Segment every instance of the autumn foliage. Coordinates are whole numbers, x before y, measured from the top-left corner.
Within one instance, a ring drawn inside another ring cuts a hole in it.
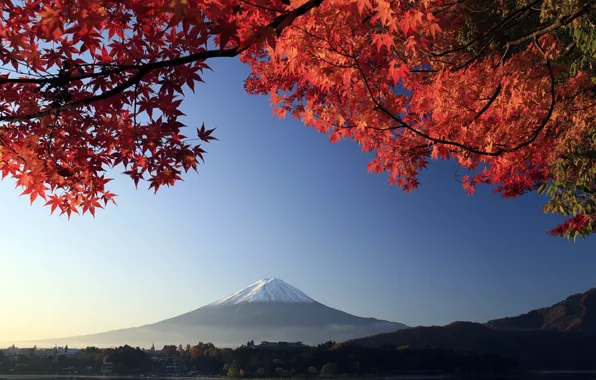
[[[588,236],[596,227],[596,168],[595,87],[596,31],[593,24],[596,7],[588,0],[515,0],[181,0],[0,0],[3,15],[0,23],[2,74],[0,78],[0,150],[2,175],[13,177],[32,201],[39,197],[62,213],[92,212],[114,199],[103,171],[121,165],[136,184],[143,179],[154,189],[180,181],[182,172],[197,168],[205,153],[199,143],[213,140],[212,129],[196,128],[196,138],[183,135],[191,129],[179,122],[184,91],[194,89],[210,59],[238,56],[253,69],[245,84],[248,93],[269,95],[276,115],[297,117],[305,124],[329,135],[332,142],[350,138],[376,155],[369,166],[371,172],[388,174],[389,182],[409,192],[419,186],[418,175],[433,159],[453,159],[459,163],[458,179],[469,194],[480,184],[488,184],[504,197],[511,198],[536,190],[551,197],[544,209],[568,218],[550,233],[569,237]]]

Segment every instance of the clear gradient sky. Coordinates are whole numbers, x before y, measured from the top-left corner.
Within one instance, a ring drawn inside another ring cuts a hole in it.
[[[119,175],[112,185],[119,205],[98,213],[97,218],[49,216],[49,209],[37,203],[30,208],[27,197],[20,197],[9,180],[0,183],[3,216],[0,221],[0,348],[14,341],[79,335],[151,323],[186,312],[221,298],[264,277],[279,277],[322,303],[361,316],[372,316],[413,325],[445,324],[457,320],[481,321],[520,313],[556,302],[570,294],[596,286],[596,238],[574,243],[545,235],[559,218],[542,214],[544,199],[534,194],[511,200],[503,200],[484,187],[470,198],[453,178],[454,166],[447,162],[433,163],[421,178],[421,189],[409,195],[387,185],[385,177],[366,173],[367,158],[352,141],[331,145],[327,137],[304,127],[295,120],[274,120],[266,98],[246,96],[241,83],[249,71],[236,60],[210,61],[215,71],[204,76],[207,82],[182,103],[187,125],[215,127],[219,141],[207,145],[206,165],[173,188],[165,188],[156,195],[143,189],[135,190],[132,180]]]

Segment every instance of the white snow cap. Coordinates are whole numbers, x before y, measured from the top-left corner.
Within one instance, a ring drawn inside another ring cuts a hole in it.
[[[244,303],[261,302],[273,302],[296,303],[314,303],[315,301],[299,290],[280,279],[274,278],[269,279],[262,279],[235,293],[212,304],[215,306],[228,305]]]

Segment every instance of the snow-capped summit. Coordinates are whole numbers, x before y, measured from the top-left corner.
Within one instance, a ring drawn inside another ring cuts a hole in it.
[[[212,304],[213,306],[232,305],[243,303],[268,302],[297,303],[315,303],[315,301],[299,290],[280,279],[274,278],[260,280],[241,290]]]

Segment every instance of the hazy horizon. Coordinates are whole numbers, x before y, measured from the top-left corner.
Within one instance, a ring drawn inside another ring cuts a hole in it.
[[[0,258],[0,300],[3,306],[0,327],[0,346],[17,341],[75,336],[144,325],[182,314],[225,297],[263,277],[280,277],[322,304],[356,315],[416,325],[441,325],[460,320],[483,322],[547,306],[595,286],[593,271],[596,266],[596,238],[570,242],[546,234],[560,219],[541,212],[545,199],[533,193],[513,200],[503,200],[482,186],[474,196],[468,196],[454,178],[455,164],[439,161],[421,175],[421,189],[408,194],[388,185],[385,177],[367,173],[368,158],[355,143],[330,144],[327,137],[305,128],[295,120],[274,120],[266,98],[246,96],[241,83],[249,70],[234,59],[209,62],[215,71],[207,73],[195,96],[190,92],[182,104],[188,126],[216,127],[217,141],[207,145],[206,164],[199,166],[199,175],[190,172],[182,183],[154,194],[142,183],[136,191],[131,180],[119,174],[111,184],[119,205],[98,211],[96,218],[75,216],[70,220],[52,215],[39,201],[32,206],[9,179],[0,183],[5,216],[0,223],[4,244]]]

